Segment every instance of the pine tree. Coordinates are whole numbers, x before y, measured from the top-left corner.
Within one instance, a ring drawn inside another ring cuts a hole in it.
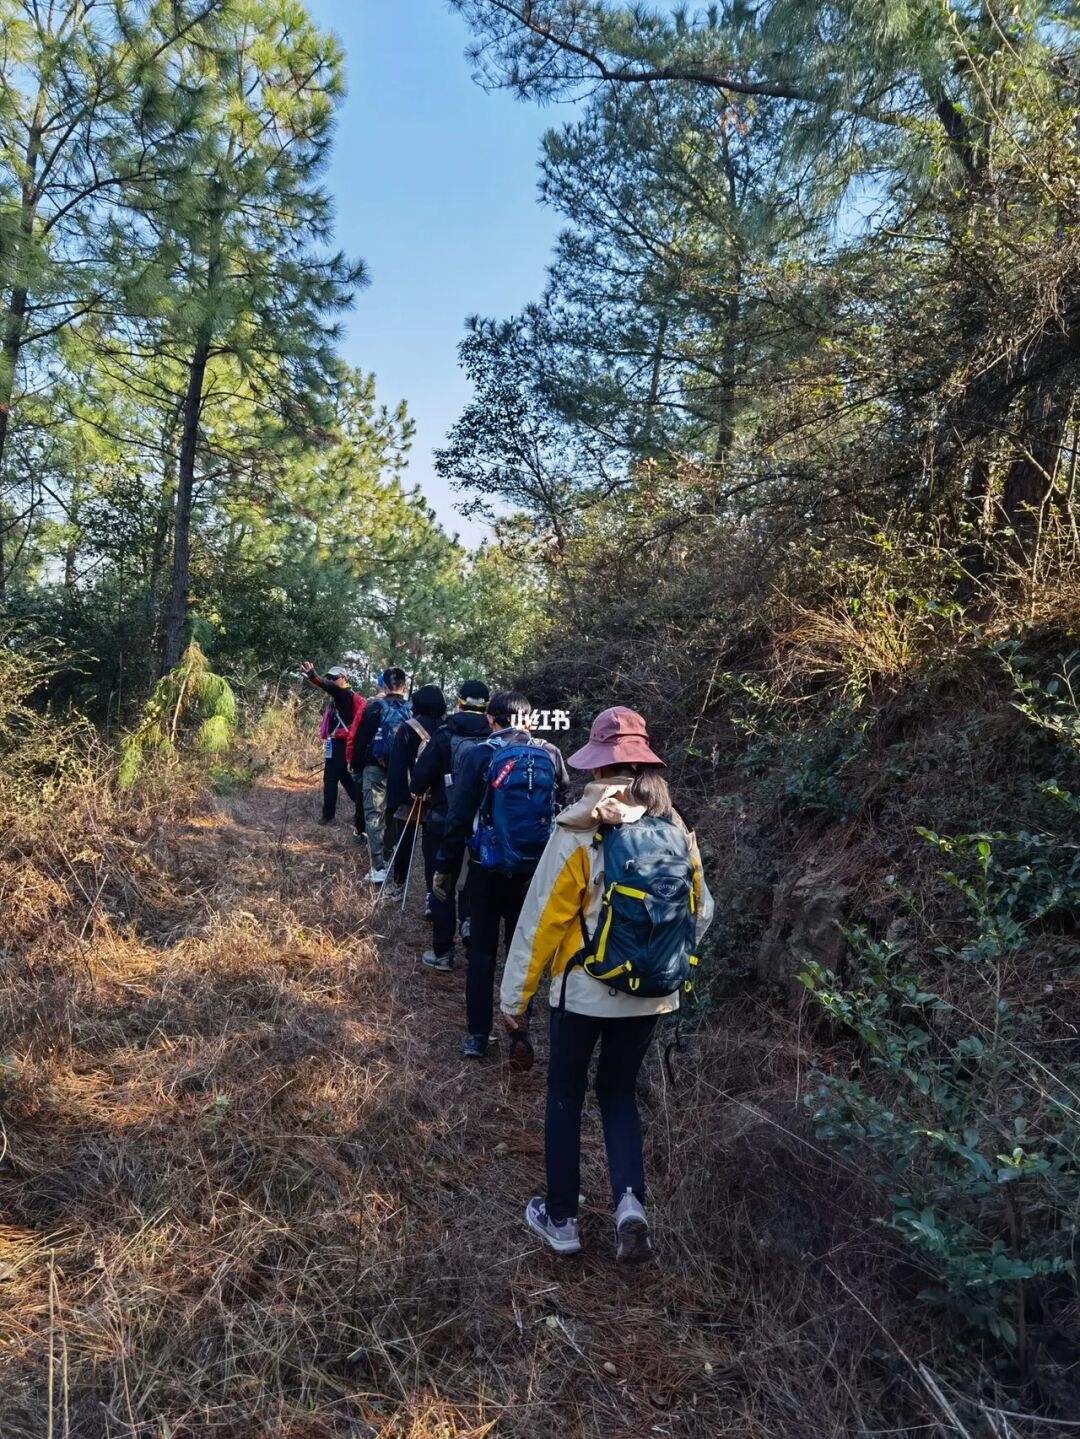
[[[901,461],[909,490],[923,490],[927,455],[933,454],[932,493],[950,496],[950,528],[965,528],[974,513],[1014,539],[1013,558],[1031,559],[1051,500],[1060,485],[1074,386],[1071,376],[1077,350],[1077,267],[1069,239],[1075,232],[1076,89],[1073,47],[1076,8],[1065,0],[829,0],[770,0],[754,6],[741,0],[676,12],[596,0],[452,0],[479,35],[473,54],[482,80],[537,99],[606,91],[610,97],[690,89],[730,107],[769,107],[778,183],[814,223],[831,214],[837,228],[817,248],[826,268],[854,232],[864,229],[860,273],[879,312],[877,325],[853,295],[822,287],[824,330],[839,336],[865,383],[867,430],[878,420],[882,350],[904,333],[905,322],[935,346],[911,351],[911,370],[885,372],[895,408],[918,426]],[[936,301],[954,321],[937,329],[928,307]],[[922,400],[936,389],[943,403],[934,415]],[[900,285],[917,277],[907,304]],[[916,253],[915,237],[938,252]],[[658,147],[638,145],[652,161]]]
[[[6,459],[20,366],[42,375],[50,347],[69,326],[114,302],[119,274],[104,253],[128,186],[137,178],[175,164],[175,144],[189,124],[188,96],[171,83],[171,65],[177,41],[208,37],[220,0],[157,0],[136,10],[122,0],[90,6],[78,0],[42,5],[0,0],[0,32],[5,37],[0,65],[0,323],[0,500],[17,484]],[[0,597],[7,581],[4,534],[20,521],[21,510],[0,508]]]
[[[325,404],[333,371],[334,315],[350,303],[352,291],[363,279],[362,267],[323,249],[330,237],[331,205],[317,178],[331,140],[334,110],[342,92],[342,57],[333,39],[320,32],[295,0],[231,0],[220,13],[214,46],[192,42],[177,54],[177,82],[198,99],[197,126],[181,173],[142,186],[138,204],[146,271],[130,305],[151,317],[138,346],[170,367],[179,420],[170,586],[164,622],[162,669],[172,669],[183,649],[190,587],[192,516],[197,482],[242,465],[249,450],[273,444],[284,433],[314,433],[331,420]],[[217,415],[230,436],[231,453],[214,457],[207,440]]]

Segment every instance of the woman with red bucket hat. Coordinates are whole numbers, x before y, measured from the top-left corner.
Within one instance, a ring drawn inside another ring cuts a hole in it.
[[[618,705],[595,717],[587,744],[568,759],[571,767],[593,772],[581,799],[560,813],[524,903],[502,977],[501,1009],[510,1034],[524,1034],[527,1010],[544,972],[550,973],[550,1047],[546,1117],[546,1196],[535,1196],[526,1207],[525,1221],[556,1253],[577,1253],[581,1247],[578,1217],[581,1118],[591,1056],[599,1044],[595,1086],[601,1112],[612,1192],[617,1260],[636,1263],[652,1257],[646,1212],[641,1125],[636,1096],[636,1080],[661,1015],[678,1010],[681,994],[692,987],[697,946],[712,917],[713,903],[704,881],[696,841],[675,810],[641,714]]]

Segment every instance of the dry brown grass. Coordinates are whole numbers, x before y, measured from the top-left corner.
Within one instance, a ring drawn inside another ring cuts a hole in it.
[[[585,1258],[559,1263],[521,1225],[521,1206],[542,1178],[542,1065],[523,1076],[496,1062],[468,1069],[458,1055],[463,981],[420,972],[421,920],[367,922],[371,903],[345,832],[314,829],[314,778],[295,769],[243,799],[213,802],[176,787],[167,801],[119,800],[106,784],[64,793],[59,814],[8,813],[0,855],[4,916],[0,974],[0,1432],[4,1439],[200,1439],[204,1436],[402,1439],[690,1436],[813,1439],[894,1432],[953,1433],[911,1367],[934,1359],[931,1337],[902,1322],[903,1275],[868,1212],[863,1180],[814,1144],[795,1105],[805,1066],[798,1023],[739,1003],[702,1031],[678,1066],[674,1092],[657,1055],[647,1075],[648,1155],[662,1265],[630,1276],[613,1267],[597,1116],[587,1114]],[[909,1364],[886,1335],[902,1334]]]

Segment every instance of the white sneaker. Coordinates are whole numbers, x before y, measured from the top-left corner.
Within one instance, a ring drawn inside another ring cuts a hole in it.
[[[382,885],[387,879],[388,869],[372,869],[368,875],[369,882],[375,885]]]
[[[627,1263],[643,1263],[654,1257],[647,1219],[643,1206],[628,1187],[615,1210],[614,1219],[617,1261]]]
[[[421,963],[429,969],[440,972],[452,972],[454,968],[454,958],[452,950],[446,954],[441,956],[435,954],[434,950],[428,950],[421,956]]]
[[[526,1206],[525,1219],[529,1227],[542,1238],[556,1253],[571,1254],[580,1252],[581,1246],[578,1218],[568,1218],[562,1221],[555,1221],[547,1214],[545,1202],[538,1196],[534,1196]]]

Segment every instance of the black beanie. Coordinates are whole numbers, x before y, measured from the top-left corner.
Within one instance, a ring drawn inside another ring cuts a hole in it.
[[[486,708],[490,695],[489,687],[481,681],[473,679],[466,679],[459,685],[458,696],[464,708],[481,712]]]
[[[428,683],[415,692],[412,698],[412,707],[414,712],[438,718],[446,713],[446,702],[442,691],[438,686]]]

